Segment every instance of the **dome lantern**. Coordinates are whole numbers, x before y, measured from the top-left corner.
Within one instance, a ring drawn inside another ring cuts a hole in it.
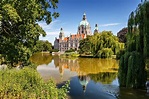
[[[88,23],[85,12],[83,15],[82,21],[80,22],[80,26],[83,26],[81,25],[85,26],[89,25],[89,21]]]

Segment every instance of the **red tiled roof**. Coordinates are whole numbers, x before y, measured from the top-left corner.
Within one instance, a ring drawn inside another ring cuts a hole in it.
[[[69,37],[65,37],[64,40],[64,41],[68,41]]]
[[[85,38],[85,34],[76,34],[74,35],[70,35],[70,37],[66,37],[62,40],[66,42],[69,40],[69,38],[76,39],[80,38],[80,37],[84,39]],[[55,39],[58,41],[59,43],[59,39]]]
[[[71,35],[72,40],[73,39],[82,37],[84,40],[85,34],[74,34],[76,35]]]

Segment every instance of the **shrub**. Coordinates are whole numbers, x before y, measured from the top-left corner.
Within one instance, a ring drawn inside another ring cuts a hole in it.
[[[58,52],[60,50],[56,49],[52,49],[51,48],[50,53],[54,52]]]
[[[75,52],[75,50],[71,48],[70,50],[66,50],[65,52]]]
[[[45,83],[41,77],[37,72],[36,70],[29,68],[23,68],[25,69],[17,70],[10,70],[0,71],[0,98],[3,99],[10,99],[14,98],[21,99],[40,99],[38,98],[45,99],[57,99],[61,98],[62,99],[66,98],[66,94],[67,90],[68,84],[66,84],[67,86],[64,87],[60,89],[57,88],[55,82],[53,80],[49,80],[49,81]]]

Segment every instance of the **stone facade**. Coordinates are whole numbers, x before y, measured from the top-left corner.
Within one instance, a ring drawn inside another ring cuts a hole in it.
[[[62,28],[60,29],[59,38],[60,39],[56,38],[55,37],[54,45],[54,49],[57,49],[61,52],[65,52],[67,50],[73,49],[78,50],[79,45],[79,41],[86,38],[88,34],[89,35],[92,35],[91,28],[89,22],[87,21],[86,14],[84,14],[82,20],[79,25],[78,28],[77,34],[71,35],[69,37],[65,37],[64,32]],[[94,28],[97,29],[99,28],[97,27]],[[97,31],[99,30],[95,30]]]

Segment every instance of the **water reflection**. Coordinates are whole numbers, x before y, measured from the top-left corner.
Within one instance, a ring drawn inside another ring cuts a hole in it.
[[[30,59],[30,61],[38,65],[46,64],[47,66],[50,62],[51,64],[52,59],[52,55],[49,53],[35,53],[35,55],[34,53]]]
[[[60,58],[57,56],[51,56],[46,54],[42,54],[37,54],[31,57],[31,60],[35,63],[40,64],[37,69],[38,71],[45,80],[47,80],[51,78],[52,76],[57,83],[59,87],[60,84],[60,87],[62,83],[68,80],[70,80],[70,92],[67,96],[71,99],[95,99],[116,98],[111,95],[107,93],[109,91],[105,90],[104,84],[111,84],[113,80],[117,79],[116,78],[118,66],[117,61],[112,59],[100,59],[86,58],[82,58],[70,59]]]
[[[79,81],[82,86],[83,91],[85,92],[86,90],[87,85],[90,80],[90,78],[86,75],[80,75],[78,76],[79,80]]]
[[[117,74],[116,72],[112,73],[108,72],[101,72],[97,74],[90,74],[88,75],[93,81],[97,83],[97,82],[101,82],[103,84],[111,84],[112,83],[115,78],[116,80]]]
[[[37,68],[38,71],[46,82],[48,80],[52,77],[55,80],[58,85],[62,85],[62,83],[68,80],[70,80],[70,93],[68,94],[68,98],[71,99],[114,99],[118,97],[118,98],[123,99],[130,99],[132,98],[137,99],[138,96],[140,99],[144,99],[149,98],[144,94],[146,93],[141,91],[131,90],[127,89],[119,88],[118,81],[117,77],[118,63],[116,60],[112,59],[102,59],[88,58],[84,58],[68,59],[60,58],[57,56],[52,56],[49,54],[43,54],[40,53],[36,54],[31,57],[31,61],[40,65]]]
[[[64,69],[69,69],[70,71],[74,71],[78,73],[78,75],[83,75],[94,74],[98,74],[97,76],[101,74],[99,73],[104,73],[104,74],[108,73],[107,76],[109,76],[111,72],[113,74],[117,73],[118,65],[116,60],[112,59],[100,59],[86,58],[82,58],[70,59],[58,58],[58,56],[56,56],[52,59],[54,59],[54,62],[55,66],[59,68],[59,72],[63,74],[64,73]]]

